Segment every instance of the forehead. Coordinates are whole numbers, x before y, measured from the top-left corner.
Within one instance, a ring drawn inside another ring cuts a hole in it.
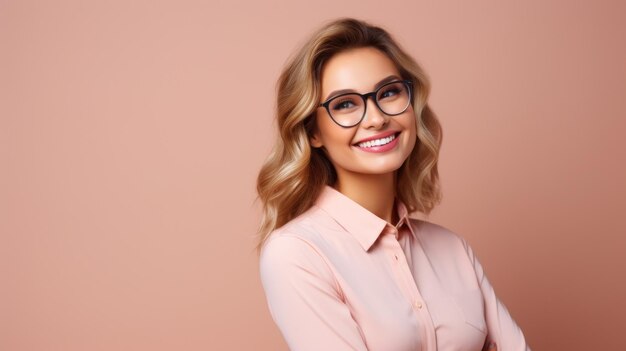
[[[321,80],[322,96],[323,98],[333,91],[344,89],[353,89],[357,91],[364,92],[373,90],[375,85],[381,80],[391,75],[400,75],[393,61],[387,57],[384,53],[377,49],[370,47],[345,50],[331,57],[326,63],[322,72]]]

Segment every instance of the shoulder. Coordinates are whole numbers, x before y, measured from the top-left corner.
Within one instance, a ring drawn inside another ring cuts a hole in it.
[[[321,248],[325,240],[325,218],[323,213],[319,213],[320,209],[314,206],[306,212],[286,224],[270,233],[260,252],[259,263],[262,278],[299,274],[308,272],[329,277],[330,270],[326,256]]]
[[[261,249],[259,261],[259,272],[262,285],[269,299],[275,299],[295,291],[301,292],[312,289],[336,292],[340,291],[339,285],[331,268],[326,259],[315,246],[302,237],[285,230],[272,234]]]
[[[410,224],[422,244],[432,249],[440,249],[448,251],[452,249],[467,251],[468,247],[467,241],[458,233],[442,225],[420,219],[411,218]]]
[[[427,221],[422,219],[410,218],[410,223],[415,232],[419,235],[427,239],[432,240],[462,240],[463,238],[456,232],[442,225]]]
[[[301,253],[304,251],[308,252],[312,251],[324,256],[332,255],[333,248],[341,247],[349,237],[347,237],[344,228],[328,213],[318,206],[314,205],[306,211],[279,228],[270,233],[261,251],[262,252],[272,252],[280,250],[285,250],[284,246],[290,246],[290,250]]]
[[[310,228],[303,226],[300,228],[293,228],[293,225],[288,228],[284,226],[270,233],[266,241],[262,246],[260,256],[261,261],[274,260],[296,260],[304,255],[309,255],[312,253],[318,254],[318,251],[311,242],[311,233],[309,233]]]

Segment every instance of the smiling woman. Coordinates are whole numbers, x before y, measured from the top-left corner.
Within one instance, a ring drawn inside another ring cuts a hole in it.
[[[530,350],[522,332],[496,295],[471,247],[462,237],[439,225],[408,217],[414,210],[428,214],[440,200],[437,164],[442,137],[440,124],[427,103],[430,85],[424,72],[412,58],[404,52],[384,29],[348,17],[331,22],[316,32],[287,64],[278,81],[277,121],[279,132],[275,147],[258,175],[257,188],[264,210],[259,239],[260,273],[270,312],[290,348],[294,350]]]
[[[393,195],[395,172],[404,162],[415,148],[417,131],[415,114],[410,103],[410,80],[403,82],[395,65],[384,53],[374,47],[362,47],[343,51],[335,55],[326,62],[322,72],[322,96],[330,96],[325,104],[329,107],[317,116],[311,139],[311,146],[322,149],[337,173],[337,181],[334,186],[344,194],[348,191],[361,191],[353,188],[364,175],[376,175],[377,179],[388,178],[384,183],[376,180],[378,184],[385,184],[388,193]],[[364,96],[354,93],[327,93],[337,87],[354,87],[359,91],[366,91],[378,87],[375,91]],[[348,121],[346,128],[337,128],[338,121]],[[360,123],[359,127],[348,128]]]

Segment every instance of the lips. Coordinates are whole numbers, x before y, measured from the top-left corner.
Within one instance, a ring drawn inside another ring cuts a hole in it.
[[[371,137],[364,138],[353,144],[355,146],[360,146],[362,147],[367,145],[370,146],[374,146],[387,143],[391,141],[395,138],[397,138],[400,133],[399,131],[389,131],[382,133],[378,134]]]
[[[400,133],[394,134],[385,138],[366,141],[353,146],[354,147],[359,150],[368,153],[372,153],[376,154],[389,152],[396,149],[399,144],[399,138],[396,136]]]

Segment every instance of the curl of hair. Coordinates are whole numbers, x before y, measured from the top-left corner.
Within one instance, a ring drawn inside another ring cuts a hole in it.
[[[374,47],[387,55],[395,64],[403,79],[410,79],[413,83],[414,91],[412,104],[417,124],[417,142],[409,157],[397,171],[396,186],[396,195],[407,207],[410,212],[418,211],[427,214],[441,201],[441,193],[437,165],[442,139],[442,128],[436,116],[427,103],[430,90],[429,79],[417,62],[404,51],[385,30],[366,22],[350,18],[341,18],[328,23],[312,35],[287,63],[277,82],[276,120],[278,128],[278,135],[272,151],[259,172],[257,180],[257,194],[262,203],[262,219],[258,230],[257,253],[272,232],[309,209],[313,205],[325,184],[334,185],[337,176],[332,164],[320,149],[310,146],[309,138],[315,125],[314,118],[319,103],[321,88],[321,74],[325,63],[334,55],[345,50],[364,47]]]

